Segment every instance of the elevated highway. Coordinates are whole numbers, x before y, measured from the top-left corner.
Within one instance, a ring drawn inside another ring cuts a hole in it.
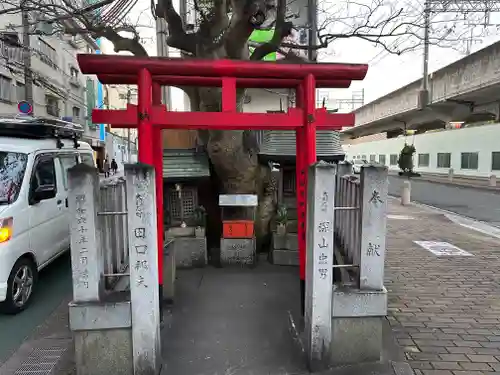
[[[473,117],[480,117],[486,119],[498,119],[500,115],[500,41],[489,46],[430,74],[429,81],[428,106],[423,105],[421,93],[422,79],[413,82],[395,91],[361,107],[356,110],[356,127],[342,131],[344,135],[353,138],[390,131],[397,131],[405,128],[409,129],[424,128],[432,129],[437,127],[444,122],[455,121],[465,121]]]

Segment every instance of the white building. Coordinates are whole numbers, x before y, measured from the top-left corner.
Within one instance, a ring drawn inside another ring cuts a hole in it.
[[[78,67],[76,57],[77,53],[95,53],[97,45],[93,39],[87,36],[80,36],[74,37],[57,33],[53,35],[43,35],[36,32],[40,30],[40,23],[30,27],[30,48],[23,47],[22,20],[21,13],[0,15],[0,72],[0,114],[13,114],[18,112],[18,102],[26,99],[24,62],[23,58],[23,50],[30,54],[31,62],[31,69],[33,80],[33,107],[34,115],[63,118],[83,125],[85,130],[85,138],[96,149],[103,146],[99,141],[98,130],[90,122],[91,109],[96,107],[96,93],[97,85],[95,77],[83,76]]]

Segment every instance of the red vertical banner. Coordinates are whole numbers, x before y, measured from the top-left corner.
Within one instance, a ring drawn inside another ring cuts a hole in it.
[[[153,155],[153,164],[155,171],[155,176],[157,221],[157,231],[158,239],[157,237],[158,251],[158,276],[161,294],[162,294],[163,278],[163,246],[164,244],[163,209],[163,147],[162,130],[157,127],[153,127],[153,141],[152,145]],[[161,105],[162,98],[161,87],[158,83],[153,83],[152,93],[153,105]]]

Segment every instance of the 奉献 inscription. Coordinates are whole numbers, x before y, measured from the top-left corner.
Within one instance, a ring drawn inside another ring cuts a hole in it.
[[[383,203],[383,200],[381,199],[380,192],[377,190],[373,190],[372,193],[371,197],[369,201],[371,203],[372,203],[376,205],[380,203]]]
[[[375,256],[380,257],[380,245],[378,244],[374,244],[371,242],[369,242],[368,245],[366,253],[367,256]]]

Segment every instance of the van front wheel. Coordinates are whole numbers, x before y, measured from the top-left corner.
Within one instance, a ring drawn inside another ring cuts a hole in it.
[[[10,274],[8,281],[7,297],[5,301],[0,304],[0,312],[8,314],[16,314],[24,310],[28,306],[31,301],[37,277],[37,271],[36,266],[29,258],[20,258],[15,264]]]

